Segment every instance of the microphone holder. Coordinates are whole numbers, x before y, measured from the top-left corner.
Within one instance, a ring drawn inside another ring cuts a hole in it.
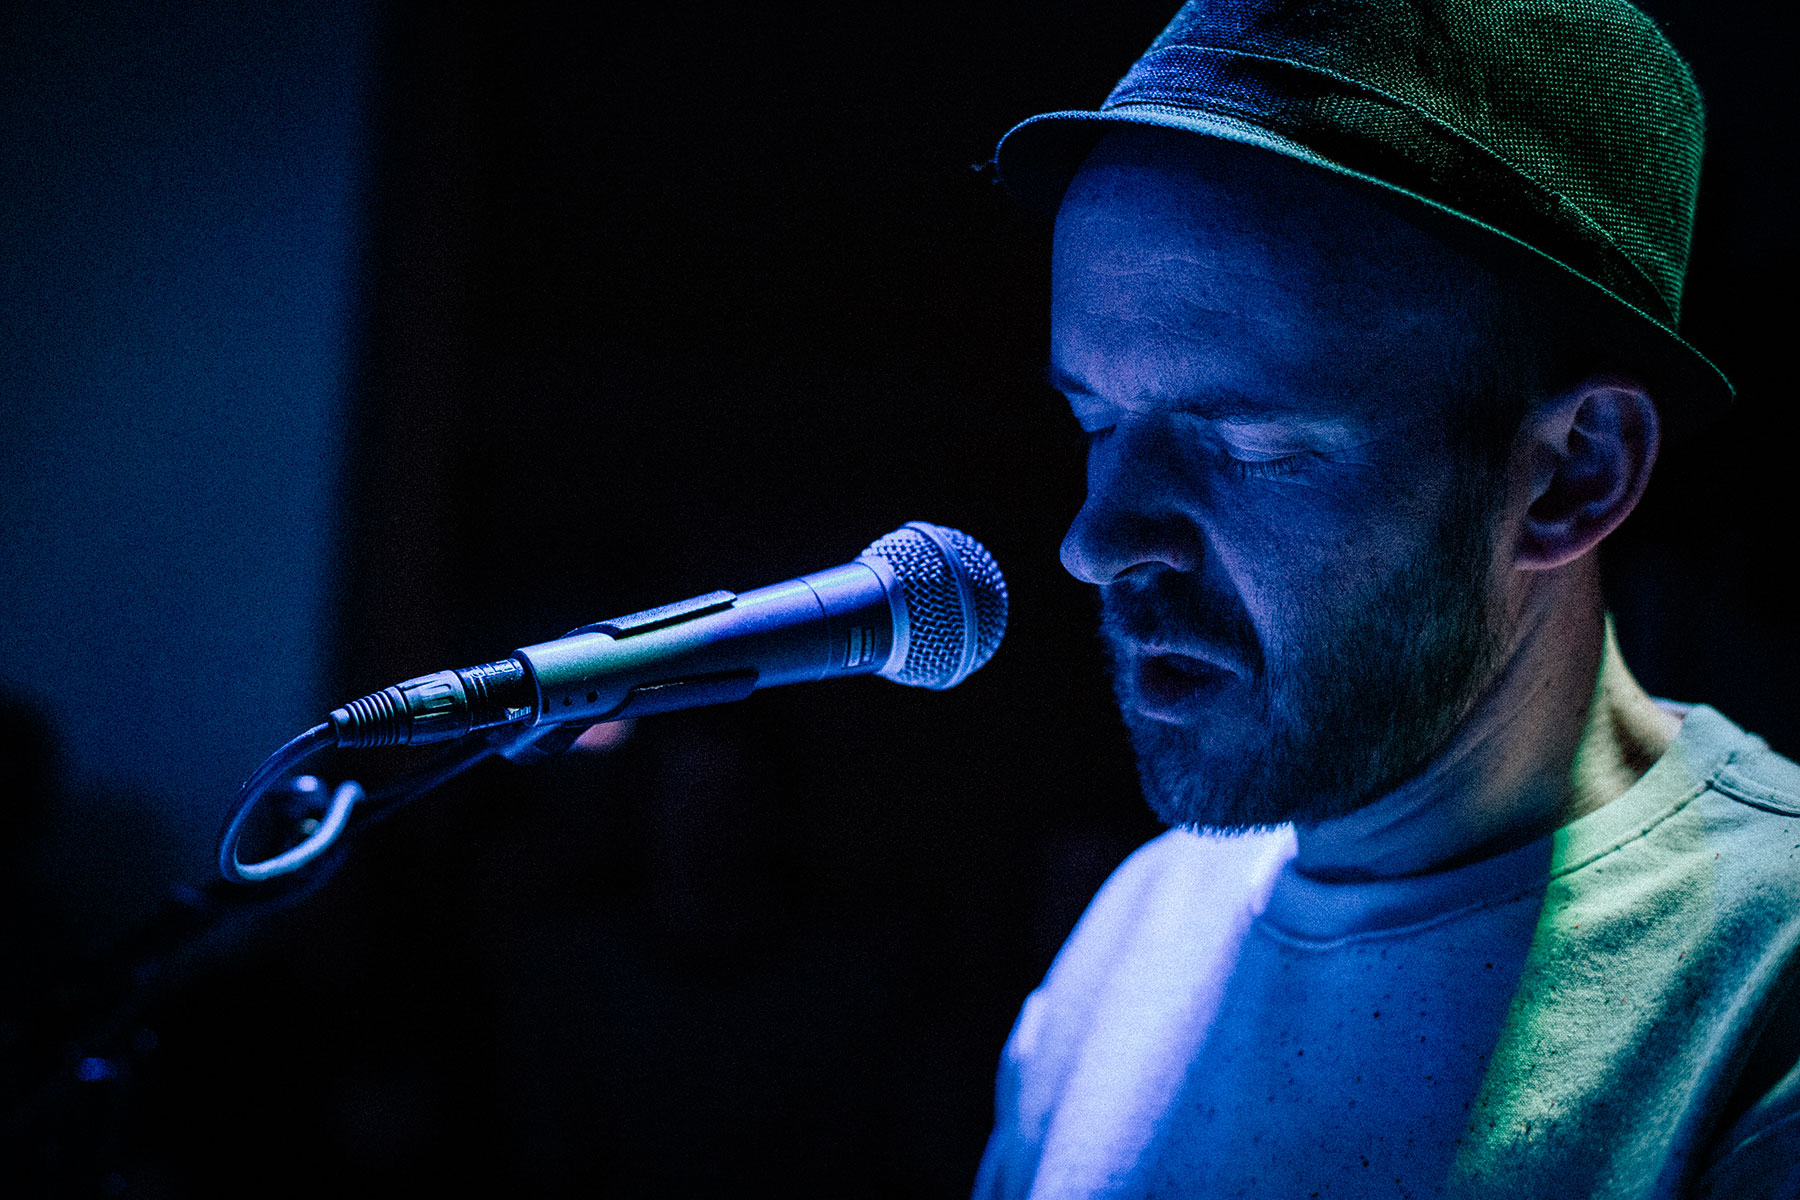
[[[368,827],[490,757],[499,756],[514,762],[552,756],[568,749],[582,730],[575,725],[504,727],[475,732],[460,739],[424,767],[369,795],[357,781],[345,781],[332,790],[322,816],[302,821],[303,840],[283,852],[255,863],[245,863],[237,856],[241,840],[267,794],[305,762],[338,745],[331,724],[321,723],[295,738],[271,755],[242,785],[239,800],[227,822],[219,844],[218,865],[223,876],[236,884],[258,884],[297,872],[326,853],[351,827],[352,810],[356,810],[355,829]],[[292,780],[297,792],[314,795],[325,788],[315,776],[300,776]]]

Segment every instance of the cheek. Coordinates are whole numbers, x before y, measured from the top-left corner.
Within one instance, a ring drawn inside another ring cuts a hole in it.
[[[1245,519],[1233,520],[1234,514],[1219,514],[1211,544],[1221,568],[1230,577],[1250,620],[1272,647],[1284,642],[1283,631],[1308,626],[1318,617],[1321,604],[1329,604],[1336,590],[1332,583],[1346,573],[1357,576],[1367,571],[1367,556],[1347,538],[1345,530],[1315,510],[1304,508],[1279,513],[1272,504],[1257,512],[1242,514]]]
[[[1321,484],[1280,481],[1258,489],[1242,488],[1214,507],[1209,520],[1210,541],[1217,561],[1271,650],[1325,624],[1414,564],[1431,543],[1436,507],[1388,491],[1385,497],[1360,488],[1337,492]]]

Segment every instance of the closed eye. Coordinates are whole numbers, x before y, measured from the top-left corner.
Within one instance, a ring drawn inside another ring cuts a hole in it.
[[[1114,425],[1107,422],[1107,416],[1097,411],[1084,411],[1072,402],[1070,409],[1080,436],[1084,444],[1091,446],[1103,440],[1113,432]]]
[[[1240,481],[1252,479],[1270,479],[1292,474],[1301,468],[1308,455],[1304,453],[1296,453],[1268,459],[1256,460],[1239,459],[1228,454],[1220,454],[1221,464],[1230,476]]]

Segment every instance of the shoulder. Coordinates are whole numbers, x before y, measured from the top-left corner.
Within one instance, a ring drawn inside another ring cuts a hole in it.
[[[1041,985],[1027,997],[1002,1054],[996,1096],[996,1124],[983,1161],[976,1195],[987,1197],[1024,1194],[1054,1117],[1069,1090],[1096,1075],[1124,1080],[1155,1063],[1128,1064],[1135,1052],[1173,1061],[1181,1055],[1166,1053],[1193,996],[1235,951],[1237,940],[1266,899],[1271,881],[1293,852],[1292,831],[1285,829],[1227,837],[1176,829],[1151,840],[1128,857],[1101,887],[1057,955]]]
[[[1155,1021],[1158,1007],[1177,1006],[1209,963],[1230,952],[1251,917],[1266,901],[1269,883],[1292,852],[1290,829],[1228,837],[1175,829],[1148,842],[1124,861],[1100,889],[1055,958],[1041,985],[1026,999],[1003,1056],[1010,1067],[1026,1076],[1027,1091],[1058,1093],[1061,1079],[1094,1032],[1121,1021]]]
[[[1663,852],[1679,856],[1704,851],[1711,872],[1758,864],[1779,871],[1792,851],[1796,877],[1800,875],[1800,766],[1709,706],[1684,706],[1686,710],[1678,737],[1633,790],[1613,806],[1621,809],[1618,832],[1624,840],[1658,831],[1669,836],[1651,839]]]
[[[1713,774],[1709,782],[1717,790],[1746,805],[1781,817],[1800,818],[1800,765],[1771,749],[1762,739],[1746,734],[1739,748],[1732,752]]]
[[[1155,955],[1194,948],[1185,943],[1209,939],[1209,927],[1216,925],[1220,914],[1260,910],[1273,874],[1293,853],[1293,832],[1285,829],[1236,835],[1205,834],[1183,829],[1170,830],[1146,843],[1120,864],[1096,894],[1058,954],[1040,989],[1070,1000],[1089,994],[1131,960],[1148,952]]]
[[[1688,723],[1701,722],[1718,751],[1709,755],[1694,813],[1699,837],[1691,847],[1699,853],[1710,877],[1728,888],[1734,879],[1745,892],[1744,900],[1773,900],[1778,894],[1800,901],[1800,765],[1774,750],[1762,739],[1743,731],[1711,709],[1697,708],[1686,718]],[[1800,903],[1780,915],[1800,921]]]
[[[1735,1001],[1749,1033],[1735,1050],[1736,1077],[1717,1114],[1716,1133],[1695,1194],[1707,1197],[1800,1197],[1800,766],[1710,709],[1698,708],[1687,717],[1721,748],[1710,758],[1689,826],[1691,856],[1700,877],[1709,921],[1731,951],[1712,964],[1714,972],[1741,977]]]
[[[1687,715],[1679,740],[1652,771],[1669,766],[1658,787],[1658,807],[1623,811],[1632,827],[1617,829],[1622,841],[1634,843],[1631,861],[1640,869],[1638,889],[1603,893],[1613,902],[1627,902],[1643,926],[1677,930],[1689,946],[1688,959],[1704,954],[1715,989],[1733,982],[1747,994],[1768,995],[1773,984],[1800,966],[1800,766],[1709,708],[1697,707]]]

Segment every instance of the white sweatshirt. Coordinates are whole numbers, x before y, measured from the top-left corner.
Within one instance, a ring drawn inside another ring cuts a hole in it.
[[[995,1127],[976,1186],[977,1198],[1166,1197],[1800,1197],[1800,770],[1709,708],[1698,707],[1664,757],[1624,796],[1528,847],[1457,869],[1402,880],[1328,885],[1294,872],[1291,831],[1227,837],[1172,830],[1138,850],[1102,888],[1020,1015],[1002,1057]]]

